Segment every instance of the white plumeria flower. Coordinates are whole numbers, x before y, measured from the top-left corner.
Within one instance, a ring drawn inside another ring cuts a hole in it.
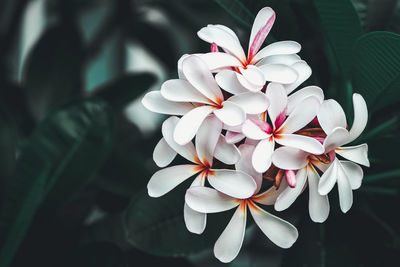
[[[265,172],[271,165],[271,158],[276,142],[281,145],[295,147],[314,154],[321,154],[324,150],[322,146],[316,139],[294,133],[302,128],[315,118],[320,104],[319,100],[314,96],[310,96],[299,101],[291,113],[286,117],[288,101],[287,93],[281,84],[270,83],[267,88],[266,94],[271,104],[268,110],[269,117],[272,123],[272,127],[264,120],[246,120],[243,125],[242,130],[244,135],[248,138],[256,140],[260,140],[255,149],[252,158],[252,163],[254,168],[261,173]]]
[[[186,79],[175,79],[166,81],[161,88],[161,94],[165,99],[179,103],[195,103],[196,107],[184,115],[178,124],[174,132],[174,138],[177,143],[183,145],[189,142],[195,136],[198,129],[205,118],[212,113],[223,123],[230,126],[234,126],[242,124],[246,117],[246,114],[256,114],[264,112],[268,108],[269,102],[266,96],[260,92],[247,92],[232,96],[225,100],[222,92],[215,80],[212,74],[205,64],[199,57],[193,55],[185,58],[182,62],[182,70],[183,74]]]
[[[301,50],[301,45],[293,41],[284,41],[273,43],[259,50],[272,27],[275,20],[275,12],[269,7],[265,7],[259,11],[253,24],[247,58],[244,52],[239,40],[235,33],[227,27],[222,25],[209,25],[203,28],[198,32],[198,36],[203,40],[221,47],[227,53],[219,52],[213,52],[200,55],[212,72],[218,72],[216,78],[219,84],[223,89],[233,93],[240,93],[244,90],[257,91],[261,90],[267,81],[270,81],[284,84],[289,93],[293,90],[311,75],[311,68],[295,54]]]
[[[257,194],[261,186],[262,179],[261,174],[257,173],[251,166],[251,157],[254,146],[243,144],[239,148],[242,153],[241,161],[236,164],[236,168],[253,174],[258,185],[253,196],[246,199],[239,199],[225,195],[212,188],[202,187],[192,187],[187,190],[185,200],[188,206],[194,210],[203,213],[215,213],[225,211],[237,207],[236,211],[225,229],[216,242],[214,248],[214,254],[220,261],[225,263],[230,262],[237,256],[243,243],[246,226],[247,209],[248,207],[255,222],[266,236],[275,244],[283,248],[287,248],[291,247],[298,237],[298,231],[293,225],[261,209],[256,203],[264,205],[273,205],[279,194],[287,187],[283,183],[279,189],[272,187],[264,193]]]
[[[318,185],[321,178],[315,168],[316,167],[324,172],[328,166],[322,162],[320,157],[314,155],[296,148],[290,147],[280,147],[273,152],[272,161],[276,167],[287,170],[297,170],[296,177],[296,185],[294,188],[288,187],[280,194],[275,203],[275,210],[280,211],[284,210],[291,206],[300,194],[304,191],[307,186],[307,182],[308,180],[309,194],[309,214],[311,219],[315,222],[324,222],[327,218],[330,210],[328,196],[326,195],[320,195],[318,192]]]
[[[351,208],[353,201],[353,197],[352,190],[358,189],[361,185],[363,174],[363,170],[357,163],[369,167],[370,165],[368,158],[368,148],[367,144],[363,144],[355,146],[345,147],[341,146],[352,142],[362,133],[366,126],[368,119],[368,112],[366,103],[362,96],[358,94],[353,94],[354,120],[352,127],[349,131],[346,129],[347,125],[345,113],[339,103],[331,99],[323,102],[318,113],[318,119],[321,126],[327,135],[323,143],[326,153],[333,151],[334,153],[330,153],[332,162],[330,166],[321,177],[318,190],[321,195],[327,195],[332,189],[336,183],[338,184],[339,200],[341,210],[345,213]],[[341,156],[349,161],[340,160],[335,156],[335,153]]]

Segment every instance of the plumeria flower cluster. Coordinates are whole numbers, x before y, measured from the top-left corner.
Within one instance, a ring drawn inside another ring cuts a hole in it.
[[[360,165],[369,166],[366,144],[355,146],[343,146],[354,141],[363,131],[367,123],[368,113],[365,101],[360,94],[353,94],[354,120],[349,131],[344,110],[334,99],[325,100],[323,90],[316,86],[308,86],[291,93],[311,75],[311,68],[297,54],[302,47],[295,41],[276,42],[260,49],[275,20],[275,12],[266,6],[257,15],[251,32],[248,52],[246,56],[235,33],[224,25],[209,25],[198,32],[199,38],[211,44],[211,53],[184,55],[178,62],[179,78],[166,81],[159,90],[146,94],[141,103],[149,110],[171,116],[162,125],[162,138],[155,147],[153,159],[161,169],[152,176],[148,184],[148,194],[152,197],[161,197],[189,178],[193,180],[186,192],[183,208],[185,225],[190,232],[200,234],[204,232],[207,224],[207,214],[236,209],[232,218],[216,242],[214,248],[214,254],[221,262],[230,262],[238,255],[244,239],[248,210],[261,231],[275,244],[283,248],[290,248],[298,237],[298,231],[292,224],[262,209],[264,205],[274,206],[276,212],[287,209],[308,186],[309,198],[309,216],[315,222],[324,222],[329,214],[328,194],[337,183],[341,210],[346,213],[352,206],[352,191],[361,186],[363,171]],[[187,163],[168,167],[179,154]]]

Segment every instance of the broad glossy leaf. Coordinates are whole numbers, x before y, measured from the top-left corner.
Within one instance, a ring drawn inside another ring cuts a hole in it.
[[[367,103],[370,110],[374,111],[399,101],[400,95],[400,35],[388,32],[372,32],[362,36],[358,41],[354,50],[352,79],[355,90],[363,95]]]
[[[351,56],[353,52],[353,48],[358,37],[361,36],[362,32],[360,21],[353,5],[350,0],[313,0],[321,21],[323,34],[326,36],[334,52],[337,61],[342,71],[343,78],[349,78],[351,66]]]
[[[201,251],[207,248],[211,248],[229,221],[231,212],[227,212],[219,214],[209,214],[207,218],[207,226],[205,232],[201,235],[192,234],[186,228],[183,217],[184,197],[185,190],[190,184],[185,183],[161,198],[152,198],[147,195],[147,190],[143,191],[137,198],[133,199],[131,204],[126,211],[126,231],[130,242],[139,249],[152,254],[162,256],[182,256]]]
[[[124,108],[127,104],[133,101],[151,87],[155,83],[156,77],[152,74],[147,72],[135,74],[134,73],[122,75],[116,79],[105,84],[94,90],[93,94],[107,101],[110,106],[117,110]]]
[[[34,116],[37,120],[44,118],[47,113],[57,107],[70,101],[81,93],[82,82],[81,75],[81,71],[83,64],[83,50],[81,36],[74,24],[64,23],[52,27],[47,30],[32,49],[30,54],[24,67],[24,74],[23,79],[26,89],[26,94],[29,106]]]
[[[0,215],[0,235],[1,241],[0,266],[6,266],[10,263],[37,211],[45,199],[52,208],[67,200],[70,195],[88,182],[107,154],[110,143],[110,111],[107,105],[99,100],[88,100],[78,104],[66,107],[57,111],[41,123],[30,138],[22,146],[16,169],[16,173],[8,187],[4,197],[4,201]]]

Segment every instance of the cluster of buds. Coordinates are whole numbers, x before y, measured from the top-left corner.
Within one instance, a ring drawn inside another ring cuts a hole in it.
[[[149,92],[142,100],[143,106],[154,112],[171,115],[162,125],[162,138],[155,148],[153,155],[155,163],[162,168],[153,175],[148,184],[148,194],[152,197],[161,197],[192,176],[193,182],[186,192],[183,209],[186,227],[191,233],[201,234],[205,230],[207,213],[216,213],[236,208],[234,215],[216,242],[214,248],[214,254],[221,262],[231,262],[238,254],[243,242],[246,225],[247,209],[263,233],[275,244],[283,248],[290,248],[298,237],[298,231],[292,224],[263,210],[259,205],[273,205],[276,211],[287,210],[308,185],[309,199],[309,216],[315,222],[324,222],[329,214],[328,194],[337,183],[341,211],[346,212],[351,208],[353,200],[352,190],[359,188],[363,177],[363,170],[358,164],[369,166],[367,144],[343,147],[357,138],[365,128],[368,117],[367,106],[361,95],[353,94],[354,121],[349,131],[344,110],[334,99],[325,100],[323,90],[316,86],[308,86],[291,93],[311,75],[311,68],[297,54],[302,47],[295,41],[279,41],[260,49],[275,20],[275,12],[267,6],[257,14],[252,28],[247,58],[235,33],[224,25],[209,25],[198,32],[199,38],[211,44],[211,53],[184,55],[178,62],[179,79],[166,80],[159,91]],[[167,167],[178,154],[188,160],[188,164]]]

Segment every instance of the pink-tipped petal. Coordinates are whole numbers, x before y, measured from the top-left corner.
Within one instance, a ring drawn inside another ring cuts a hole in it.
[[[248,119],[243,123],[242,128],[242,133],[248,138],[255,140],[261,140],[268,139],[271,135],[271,130],[269,129],[265,126],[262,124],[265,124],[269,126],[269,128],[271,128],[266,122],[255,120]]]
[[[287,183],[289,187],[294,188],[296,187],[296,176],[295,171],[291,170],[285,170],[285,178]]]
[[[275,12],[269,7],[265,7],[259,11],[254,21],[251,33],[248,54],[248,61],[250,62],[257,53],[262,45],[264,41],[271,29],[275,20]]]
[[[219,52],[218,46],[214,41],[211,45],[211,49],[210,47],[211,52]]]

